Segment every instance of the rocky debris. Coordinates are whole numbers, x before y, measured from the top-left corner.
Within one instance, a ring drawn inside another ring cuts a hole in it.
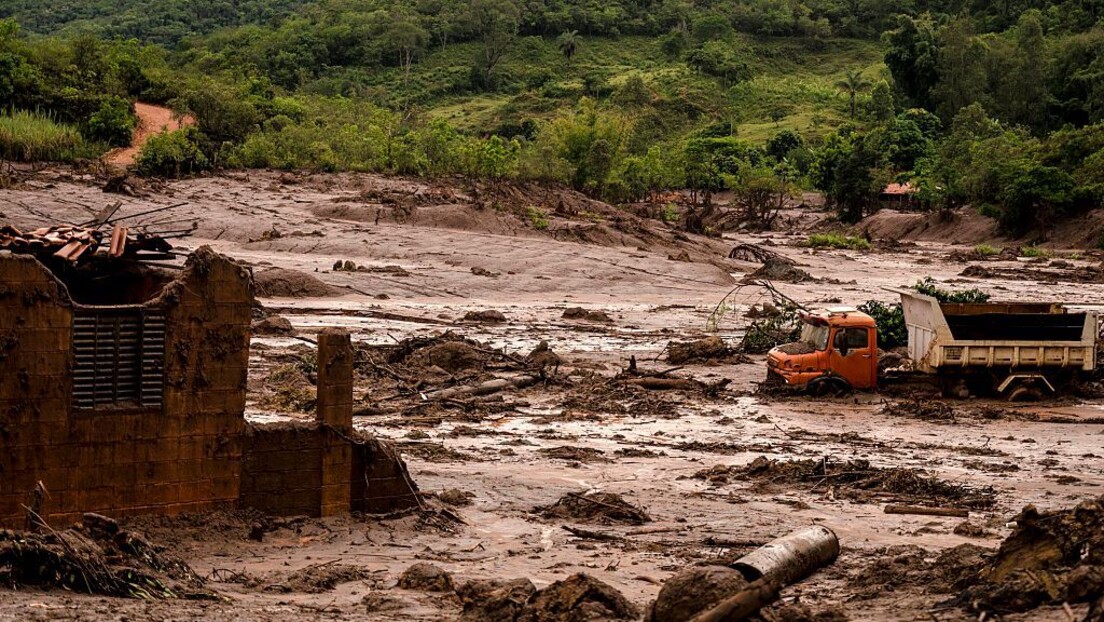
[[[991,508],[995,501],[995,491],[991,488],[978,488],[945,482],[918,469],[873,467],[868,460],[857,459],[845,462],[837,462],[826,460],[773,460],[761,455],[746,466],[716,467],[698,472],[693,477],[723,484],[731,479],[759,482],[767,487],[785,484],[813,483],[819,486],[835,488],[840,496],[859,502],[886,499],[895,499],[926,506],[948,504],[971,509]]]
[[[282,593],[298,593],[317,594],[333,590],[338,585],[370,578],[372,574],[368,569],[362,566],[349,565],[331,562],[314,564],[288,574],[280,580],[264,587],[264,591]]]
[[[935,554],[915,545],[897,545],[875,551],[873,560],[852,574],[848,580],[849,587],[855,590],[855,597],[859,599],[869,599],[881,597],[887,591],[895,591],[913,588],[929,594],[951,594],[978,571],[992,553],[992,549],[970,544],[962,544]]]
[[[589,310],[582,307],[572,307],[564,310],[562,315],[562,319],[583,321],[598,323],[612,323],[613,321],[606,312],[599,310]]]
[[[797,267],[788,259],[772,258],[766,261],[763,266],[746,276],[744,282],[759,280],[764,280],[791,283],[803,283],[817,281],[809,273]]]
[[[993,533],[984,526],[967,520],[955,526],[953,533],[960,536],[974,538],[982,538],[987,537]]]
[[[617,590],[607,584],[584,573],[578,573],[553,584],[538,592],[532,597],[520,619],[526,622],[579,622],[605,620],[636,620],[640,614],[636,607]]]
[[[728,257],[739,261],[764,264],[770,261],[788,262],[792,264],[792,260],[787,258],[775,251],[753,244],[741,244],[736,246],[729,252]]]
[[[639,525],[652,521],[651,517],[642,509],[627,502],[619,494],[599,492],[591,492],[586,494],[568,493],[551,505],[537,509],[543,517],[553,519],[569,519],[589,523],[610,524],[617,523]]]
[[[304,371],[302,364],[291,363],[279,366],[270,372],[262,381],[263,391],[258,400],[258,404],[279,412],[312,412],[316,402],[317,394],[316,387]]]
[[[503,323],[507,321],[506,317],[502,312],[495,310],[485,310],[481,311],[469,311],[464,316],[462,320],[466,322],[491,324],[496,323]]]
[[[372,613],[397,611],[406,608],[406,603],[401,599],[385,592],[375,591],[367,593],[360,602],[367,612]]]
[[[798,602],[769,608],[760,612],[761,619],[765,622],[846,622],[850,619],[843,607],[835,604],[820,608],[814,608]]]
[[[670,254],[667,259],[671,261],[686,262],[688,263],[693,261],[689,254],[685,249],[676,254]]]
[[[994,421],[999,420],[1038,420],[1038,414],[1018,411],[991,405],[971,406],[962,406],[938,400],[916,398],[912,400],[886,403],[878,413],[890,417],[907,417],[942,423],[952,423],[960,419],[970,419]]]
[[[358,272],[358,265],[349,260],[339,260],[334,263],[331,271],[338,272]]]
[[[152,543],[139,533],[121,529],[113,519],[94,514],[87,514],[82,523],[62,531],[50,531],[45,534],[0,529],[0,587],[16,589],[30,586],[47,589],[58,588],[75,592],[140,599],[209,598],[212,594],[204,589],[205,582],[184,562],[161,552],[162,548]]]
[[[254,336],[292,336],[296,334],[296,330],[288,319],[278,316],[272,316],[252,322],[251,328]]]
[[[549,369],[554,373],[558,372],[559,367],[562,363],[562,359],[551,349],[547,341],[542,340],[525,358],[526,363],[530,368],[538,370],[543,374]]]
[[[479,267],[472,267],[471,272],[473,275],[490,278],[496,278],[500,276],[500,273],[493,272]]]
[[[722,338],[715,336],[710,336],[703,339],[690,342],[678,343],[673,342],[668,345],[667,352],[668,362],[674,365],[682,365],[695,362],[712,361],[726,358],[734,354]]]
[[[437,367],[451,373],[455,373],[459,371],[484,367],[486,357],[471,345],[463,341],[445,341],[419,350],[410,357],[407,362],[411,365],[421,367]]]
[[[699,613],[707,610],[722,600],[739,592],[748,586],[748,582],[740,572],[725,566],[702,566],[683,570],[665,582],[656,599],[649,607],[644,619],[645,622],[686,622]]]
[[[528,579],[469,581],[456,590],[464,607],[460,619],[463,622],[578,622],[624,620],[636,620],[640,613],[619,591],[605,583],[584,573],[580,573],[556,582],[539,592]]]
[[[254,282],[257,296],[267,298],[295,298],[330,297],[342,295],[340,290],[325,283],[313,276],[293,270],[281,268],[269,268],[263,271],[254,273]]]
[[[451,574],[439,567],[426,563],[416,563],[403,572],[398,581],[398,587],[404,589],[431,592],[454,592],[454,584]]]
[[[1077,603],[1091,602],[1104,594],[1104,495],[1096,499],[1085,501],[1073,508],[1043,513],[1030,504],[1015,517],[1015,530],[1002,543],[996,555],[989,559],[976,574],[963,582],[962,600],[974,613],[987,612],[991,613],[1025,612],[1046,604]]]
[[[587,463],[600,462],[612,462],[601,450],[586,447],[568,446],[558,446],[560,447],[544,448],[539,450],[539,453],[548,458],[555,459]]]
[[[537,591],[532,582],[525,578],[510,580],[477,580],[466,582],[456,589],[462,604],[461,622],[514,622],[522,618],[528,603]]]
[[[369,267],[363,266],[358,267],[358,271],[361,272],[377,274],[383,274],[398,277],[407,277],[411,276],[411,273],[402,267],[397,265],[387,265],[385,266],[373,266]]]
[[[462,507],[472,505],[472,499],[476,496],[468,491],[463,491],[454,488],[438,492],[436,496],[444,504],[455,507]]]

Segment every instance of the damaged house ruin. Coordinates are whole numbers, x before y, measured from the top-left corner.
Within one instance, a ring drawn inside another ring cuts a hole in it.
[[[169,514],[249,506],[272,514],[321,516],[355,511],[386,512],[416,505],[418,493],[392,448],[352,430],[352,346],[347,333],[326,329],[319,338],[318,409],[316,421],[260,427],[244,419],[253,299],[252,276],[247,269],[205,247],[191,255],[182,271],[168,271],[120,256],[90,255],[79,262],[59,254],[0,252],[0,526],[23,526],[31,509],[53,524],[70,521],[89,511],[116,517],[144,513]]]

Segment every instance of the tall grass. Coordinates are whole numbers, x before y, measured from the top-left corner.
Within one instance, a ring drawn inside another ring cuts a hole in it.
[[[51,161],[60,162],[69,162],[79,157],[85,157],[93,153],[94,147],[87,143],[76,128],[56,122],[46,114],[35,112],[15,111],[0,114],[0,159],[25,162]]]

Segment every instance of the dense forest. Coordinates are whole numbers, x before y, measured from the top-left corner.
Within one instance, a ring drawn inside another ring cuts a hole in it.
[[[227,0],[216,2],[129,0],[14,0],[0,8],[0,142],[0,158],[76,160],[128,142],[135,123],[132,101],[163,103],[195,118],[197,126],[151,140],[141,155],[140,168],[150,175],[188,174],[214,167],[305,168],[558,181],[618,203],[654,198],[669,189],[689,189],[695,201],[708,205],[717,191],[732,190],[749,219],[763,218],[777,198],[804,188],[821,190],[846,221],[856,221],[874,207],[879,190],[892,180],[915,184],[922,204],[936,210],[971,204],[1015,235],[1044,231],[1053,220],[1101,204],[1104,186],[1104,0],[1027,1],[813,0],[468,0]]]

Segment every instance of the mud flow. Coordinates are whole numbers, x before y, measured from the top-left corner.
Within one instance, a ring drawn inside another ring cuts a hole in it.
[[[467,621],[688,620],[686,602],[715,602],[748,587],[726,567],[774,539],[815,524],[830,528],[841,542],[839,559],[782,591],[780,599],[756,614],[764,621],[1101,620],[1104,594],[1104,402],[1094,384],[1028,404],[979,397],[943,398],[933,384],[913,383],[816,398],[766,388],[767,362],[762,344],[784,333],[787,299],[811,307],[897,302],[894,292],[928,276],[948,289],[980,288],[1002,301],[1060,301],[1079,311],[1104,311],[1100,255],[1060,249],[1043,264],[1008,253],[982,257],[971,253],[979,242],[1014,247],[964,216],[959,228],[938,233],[912,214],[878,215],[866,228],[877,242],[867,251],[813,250],[802,245],[827,215],[814,206],[786,210],[783,231],[697,236],[563,190],[504,184],[488,187],[361,175],[254,172],[155,184],[133,180],[121,209],[135,212],[184,201],[171,218],[198,224],[183,250],[207,245],[251,268],[257,296],[250,353],[246,417],[251,424],[312,421],[318,380],[317,337],[322,327],[346,327],[354,342],[354,427],[395,444],[421,494],[418,508],[384,515],[274,517],[239,509],[173,517],[93,518],[68,530],[0,533],[0,618],[27,620],[201,619],[206,620],[463,620]],[[100,186],[72,170],[43,170],[0,192],[0,212],[17,227],[33,228],[54,220],[80,222],[105,202]],[[548,228],[535,229],[525,216],[528,205],[549,213]],[[698,573],[671,585],[668,603],[656,602],[667,581],[690,569]]]

